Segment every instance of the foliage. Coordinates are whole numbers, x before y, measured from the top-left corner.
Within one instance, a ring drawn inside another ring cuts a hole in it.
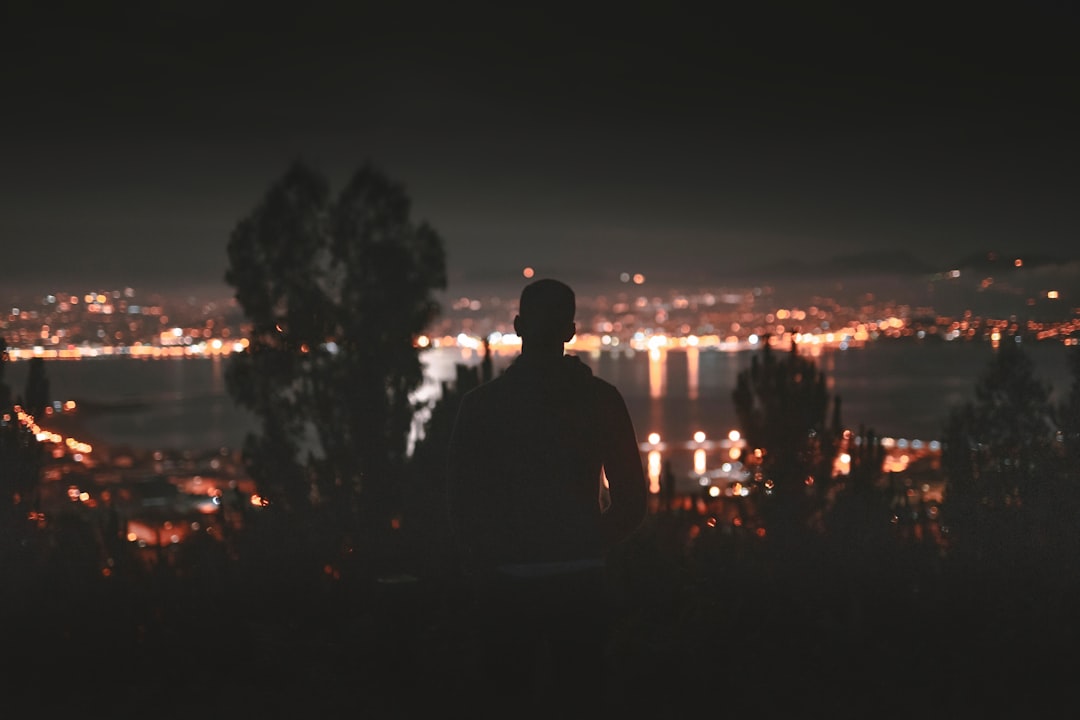
[[[262,495],[295,511],[326,503],[348,518],[358,509],[386,515],[398,499],[414,410],[412,394],[423,381],[422,367],[415,339],[441,311],[433,292],[446,287],[445,260],[441,237],[428,224],[413,222],[406,190],[371,165],[362,165],[335,198],[322,174],[297,161],[273,184],[257,207],[235,227],[228,244],[229,265],[225,277],[251,326],[246,351],[232,356],[226,382],[233,399],[259,416],[263,429],[247,438],[244,452]]]
[[[37,508],[37,495],[44,463],[44,448],[29,428],[19,421],[14,400],[9,387],[3,381],[5,366],[8,360],[6,342],[0,337],[0,560],[7,550],[15,547],[12,538],[29,529],[27,518],[29,513]]]
[[[839,559],[851,566],[858,567],[861,572],[885,570],[881,562],[895,546],[894,517],[892,490],[884,480],[885,449],[876,433],[861,427],[858,435],[845,432],[846,450],[850,458],[849,471],[835,487],[835,496],[826,516],[826,524],[829,535],[835,542],[835,552]]]
[[[1080,347],[1074,347],[1069,355],[1069,368],[1072,380],[1069,392],[1058,408],[1061,437],[1068,460],[1067,467],[1075,469],[1080,468]],[[1080,473],[1080,470],[1074,470],[1073,473]]]
[[[1064,559],[1074,562],[1080,561],[1080,534],[1073,529],[1076,517],[1080,517],[1080,348],[1073,346],[1068,357],[1071,380],[1069,392],[1057,408],[1062,458],[1061,472],[1055,490],[1056,497],[1051,498],[1047,514],[1053,527],[1058,529],[1056,543],[1061,548]]]
[[[765,338],[761,353],[753,357],[749,368],[738,375],[733,395],[737,419],[748,449],[747,461],[758,460],[760,511],[770,534],[785,533],[807,529],[818,521],[830,489],[834,464],[839,452],[841,435],[839,397],[832,404],[832,417],[829,421],[830,396],[826,388],[826,379],[813,360],[800,354],[793,342],[789,352],[779,356],[771,350],[769,338]]]
[[[12,403],[12,399],[10,387],[4,381],[4,377],[6,368],[6,364],[8,360],[6,340],[0,336],[0,408],[8,408]]]
[[[950,409],[943,434],[942,461],[946,479],[944,508],[954,554],[971,560],[1018,562],[1039,543],[1047,526],[1039,521],[1040,514],[1054,504],[1060,469],[1055,437],[1055,409],[1050,401],[1051,387],[1036,376],[1033,362],[1019,343],[1004,342],[981,373],[974,388],[974,400]]]
[[[24,392],[24,409],[36,418],[41,418],[44,411],[51,399],[50,384],[45,371],[45,360],[40,357],[34,357],[30,359]]]

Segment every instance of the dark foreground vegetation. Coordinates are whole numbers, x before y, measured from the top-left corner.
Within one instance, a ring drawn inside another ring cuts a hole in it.
[[[1074,566],[1017,558],[1016,564],[952,562],[930,547],[837,546],[822,538],[783,548],[718,527],[693,514],[658,512],[610,559],[614,628],[607,669],[612,705],[636,717],[676,718],[704,712],[720,716],[930,718],[989,712],[1047,713],[1071,697],[1080,591]],[[387,542],[380,567],[357,552],[328,557],[314,529],[265,520],[253,526],[233,558],[221,541],[198,539],[161,557],[127,555],[103,575],[94,547],[93,528],[74,522],[22,542],[4,556],[2,645],[6,654],[4,711],[32,710],[54,718],[96,709],[118,717],[178,717],[270,712],[339,717],[418,717],[427,712],[514,717],[519,712],[489,707],[490,699],[471,672],[469,632],[460,621],[465,593],[436,551],[420,556]]]

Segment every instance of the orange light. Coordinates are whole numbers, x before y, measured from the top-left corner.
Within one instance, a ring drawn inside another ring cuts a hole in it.
[[[706,473],[706,453],[704,449],[699,448],[694,451],[693,462],[694,472],[700,475]]]
[[[649,486],[649,490],[651,494],[657,494],[660,490],[660,483],[662,471],[662,460],[659,450],[653,450],[648,453],[647,462]]]

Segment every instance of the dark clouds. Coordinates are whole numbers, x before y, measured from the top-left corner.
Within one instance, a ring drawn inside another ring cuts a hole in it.
[[[529,7],[352,3],[261,4],[179,2],[117,5],[18,3],[5,4],[5,27],[14,28],[1,71],[8,101],[0,123],[0,232],[11,264],[0,271],[0,283],[65,277],[93,282],[221,282],[227,233],[293,157],[307,157],[340,184],[350,169],[370,158],[408,186],[417,212],[445,235],[454,280],[515,273],[526,262],[558,273],[583,266],[607,273],[625,265],[682,276],[792,255],[902,246],[934,262],[989,246],[1069,252],[1078,227],[1076,14],[1069,4],[1029,3],[1004,10],[896,4],[862,12],[859,5],[789,3],[690,11],[676,4]]]

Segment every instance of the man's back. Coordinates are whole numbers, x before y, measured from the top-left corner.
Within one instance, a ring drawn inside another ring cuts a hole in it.
[[[450,521],[470,590],[468,626],[474,629],[482,695],[495,698],[495,717],[521,717],[523,708],[575,708],[594,715],[602,695],[609,610],[603,561],[606,549],[630,535],[645,518],[648,492],[633,426],[621,394],[575,357],[563,354],[563,346],[576,334],[574,292],[562,282],[544,278],[524,288],[514,326],[523,343],[520,355],[503,374],[464,396],[450,443],[448,482]],[[606,475],[608,486],[605,503],[601,477]],[[538,670],[539,657],[546,657],[546,669]]]
[[[451,507],[459,537],[474,562],[491,564],[570,561],[600,558],[606,547],[636,527],[644,513],[646,489],[631,422],[620,394],[612,385],[594,376],[589,368],[573,356],[539,360],[521,356],[501,376],[467,394],[463,401],[452,445],[450,473]],[[608,500],[600,482],[605,468],[611,484],[611,516],[603,514]]]

